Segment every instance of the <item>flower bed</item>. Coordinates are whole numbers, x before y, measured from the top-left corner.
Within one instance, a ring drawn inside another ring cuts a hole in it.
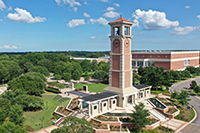
[[[56,111],[57,112],[58,112],[67,116],[68,115],[72,112],[70,111],[65,109],[65,107],[61,107],[63,106],[59,107],[58,107]]]
[[[120,126],[110,126],[110,131],[120,131]],[[124,126],[122,126],[122,131],[127,131],[127,128]]]
[[[73,99],[72,100],[68,108],[72,110],[76,110],[74,111],[79,110],[78,106],[79,102],[78,99],[80,98],[75,98]]]
[[[169,108],[169,109],[166,113],[172,114],[178,111],[176,108]]]
[[[93,127],[93,128],[98,129],[108,129],[108,128],[107,124],[102,124],[98,122],[94,121],[90,121]]]
[[[121,122],[132,122],[132,118],[130,117],[126,117],[128,118],[119,118]]]
[[[159,121],[159,120],[154,118],[150,118],[150,125],[151,125]]]
[[[107,117],[100,115],[94,118],[98,119],[102,121],[118,121],[116,117]]]

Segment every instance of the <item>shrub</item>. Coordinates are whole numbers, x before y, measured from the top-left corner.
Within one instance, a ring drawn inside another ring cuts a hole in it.
[[[45,89],[46,91],[56,93],[56,94],[61,93],[60,91],[52,88],[48,88],[46,87]]]

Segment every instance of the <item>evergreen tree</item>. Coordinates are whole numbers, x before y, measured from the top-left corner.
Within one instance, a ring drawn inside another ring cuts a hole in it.
[[[134,109],[136,110],[134,111],[133,112],[131,117],[134,119],[132,121],[134,125],[135,123],[140,130],[141,133],[141,129],[147,125],[150,124],[150,119],[146,117],[150,116],[149,115],[149,114],[148,110],[146,110],[144,105],[143,103],[139,103],[139,105],[135,105]]]

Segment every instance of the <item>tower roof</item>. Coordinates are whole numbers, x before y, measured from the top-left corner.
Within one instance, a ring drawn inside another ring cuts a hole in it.
[[[126,19],[121,16],[122,17],[120,17],[117,19],[108,23],[109,24],[120,22],[128,22],[133,24],[135,22],[131,21],[130,21]]]

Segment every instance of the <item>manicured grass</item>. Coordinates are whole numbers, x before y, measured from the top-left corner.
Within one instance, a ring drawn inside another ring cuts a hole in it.
[[[109,86],[107,85],[109,84],[96,83],[94,84],[75,84],[74,87],[79,89],[80,87],[82,90],[83,86],[83,85],[87,85],[88,87],[88,91],[93,92],[103,92],[103,89]]]
[[[52,125],[53,123],[50,121],[53,116],[53,113],[56,108],[56,107],[60,105],[60,102],[52,100],[53,99],[44,99],[45,107],[43,110],[35,112],[25,112],[24,114],[25,120],[25,124],[27,124],[34,128],[36,131],[41,129],[41,122],[40,118],[44,118],[43,123],[43,128],[47,127]],[[48,110],[47,107],[47,101],[48,103]]]
[[[51,93],[53,94],[48,94],[44,93],[46,94],[42,94],[43,99],[52,99],[56,96],[58,95]]]
[[[45,103],[44,109],[36,112],[25,112],[24,114],[25,120],[25,124],[27,124],[34,128],[36,131],[41,129],[41,122],[40,118],[42,118],[42,120],[44,116],[43,125],[43,128],[50,126],[54,123],[51,122],[51,118],[54,117],[53,114],[53,113],[55,110],[57,106],[67,106],[70,100],[69,98],[63,98],[61,99],[62,103],[59,101],[53,100],[53,98],[58,97],[62,97],[59,95],[52,95],[44,94],[43,93],[42,98],[44,101],[44,105]],[[48,105],[47,104],[48,101]],[[48,110],[47,108],[48,107]]]
[[[170,94],[168,90],[166,89],[164,90],[156,90],[158,91],[154,90],[151,90],[151,93],[156,94],[164,93],[165,94]]]

